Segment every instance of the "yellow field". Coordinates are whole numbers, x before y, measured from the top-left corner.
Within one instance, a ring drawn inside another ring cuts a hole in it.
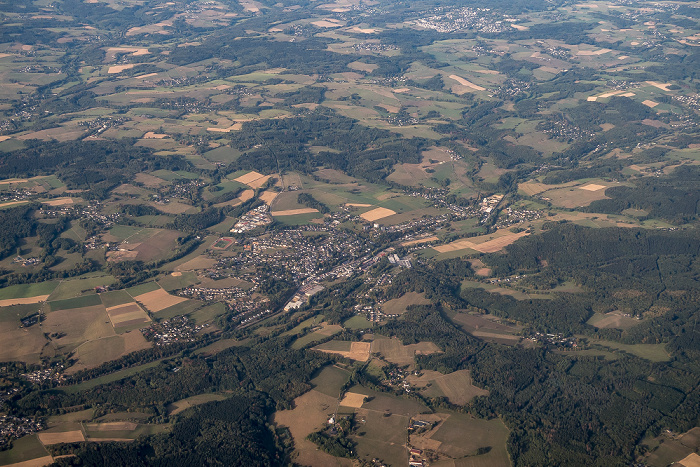
[[[593,184],[587,184],[589,185],[581,186],[580,189],[588,191],[596,191],[601,190],[607,188],[607,187],[603,185]]]
[[[653,108],[659,105],[659,103],[651,100],[645,100],[641,103],[651,108]]]
[[[364,213],[359,216],[364,219],[371,222],[377,220],[396,214],[396,212],[390,209],[379,207]]]
[[[164,289],[160,289],[133,297],[143,304],[146,309],[153,313],[157,312],[187,300],[187,299],[169,294]]]
[[[463,249],[472,249],[484,253],[491,253],[496,252],[513,243],[521,237],[529,235],[528,231],[524,231],[519,233],[509,233],[490,240],[477,243],[482,237],[473,237],[470,239],[458,240],[449,244],[432,247],[437,251],[441,253],[456,251]]]
[[[260,178],[264,176],[256,171],[252,171],[248,173],[238,177],[234,180],[240,183],[247,184]]]
[[[108,74],[115,74],[120,73],[123,71],[133,68],[136,65],[132,64],[126,64],[124,65],[120,65],[110,66],[108,70]]]
[[[317,209],[309,208],[301,208],[299,209],[293,209],[281,211],[272,211],[271,214],[273,217],[282,216],[288,216],[300,214],[314,213],[319,212]]]
[[[349,392],[345,394],[345,395],[340,404],[342,406],[357,408],[361,408],[364,401],[366,397],[365,395],[356,393]]]
[[[460,85],[468,87],[477,91],[484,91],[486,88],[477,85],[465,79],[453,74],[448,77],[458,82]]]
[[[259,195],[259,199],[269,206],[270,206],[273,201],[277,197],[278,193],[273,191],[265,191]]]

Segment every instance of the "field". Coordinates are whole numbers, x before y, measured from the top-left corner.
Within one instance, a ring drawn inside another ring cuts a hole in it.
[[[601,314],[597,313],[589,319],[587,323],[597,328],[610,328],[627,329],[639,324],[642,321],[625,314],[619,311],[615,311],[605,314]]]
[[[317,446],[306,439],[309,434],[322,428],[335,411],[338,405],[337,397],[330,396],[315,390],[311,390],[294,400],[295,409],[289,410],[277,411],[273,417],[276,424],[289,427],[294,442],[295,450],[298,455],[294,462],[303,465],[316,465],[349,467],[353,465],[353,461],[349,459],[337,458],[318,450]]]
[[[425,305],[431,302],[424,297],[424,294],[420,294],[416,292],[409,292],[396,299],[389,300],[382,305],[382,311],[386,314],[403,314],[410,305]]]
[[[29,327],[21,327],[21,319],[36,312],[39,308],[34,308],[30,305],[16,305],[14,306],[0,308],[0,341],[14,345],[0,345],[0,361],[7,361],[18,360],[30,363],[38,363],[43,349],[47,343],[41,328],[37,323]]]
[[[189,397],[172,403],[167,406],[168,415],[175,415],[191,407],[215,401],[221,401],[226,399],[226,396],[219,394],[202,394]]]
[[[358,361],[367,361],[370,356],[370,342],[364,342],[334,341],[330,341],[315,347],[311,350],[317,350],[328,353],[333,353],[338,354],[346,358]]]
[[[700,446],[700,428],[696,427],[683,434],[671,436],[667,434],[662,434],[656,438],[644,440],[642,444],[647,447],[651,448],[651,452],[644,457],[644,462],[651,467],[664,467],[670,465],[682,465],[686,467],[696,467],[699,459],[695,453]]]
[[[173,306],[187,301],[187,299],[180,297],[168,294],[165,290],[158,288],[159,289],[137,295],[133,297],[144,306],[149,311],[153,313],[159,312]]]
[[[74,431],[56,432],[42,432],[37,435],[42,444],[47,445],[58,444],[63,443],[84,442],[85,438],[82,431],[78,430],[72,430]]]
[[[29,435],[14,441],[12,449],[5,451],[0,451],[0,465],[9,465],[21,462],[20,467],[42,467],[51,463],[52,459],[47,451],[41,443],[36,435]],[[28,462],[33,460],[35,462]]]
[[[14,285],[0,289],[0,306],[6,306],[21,302],[12,300],[16,299],[30,299],[26,303],[34,303],[45,300],[56,288],[60,283],[57,281],[50,281],[31,284]]]
[[[511,344],[515,344],[522,339],[518,335],[523,328],[517,325],[505,324],[496,318],[489,315],[475,315],[463,313],[457,313],[450,319],[467,332],[475,336],[483,339],[487,341]]]
[[[505,247],[513,243],[520,238],[530,234],[526,231],[515,233],[506,230],[502,230],[490,235],[479,237],[472,237],[468,239],[457,240],[448,244],[431,247],[440,253],[454,252],[460,250],[469,249],[484,253],[493,253],[501,250]]]
[[[344,396],[339,405],[347,407],[357,408],[361,408],[363,404],[366,397],[365,395],[351,392],[347,392]]]
[[[115,329],[118,327],[125,327],[144,324],[151,321],[148,316],[138,304],[134,303],[128,303],[130,304],[119,305],[106,309],[110,320]]]
[[[61,390],[69,394],[73,394],[82,391],[89,390],[97,386],[120,380],[156,366],[160,363],[160,359],[155,361],[122,370],[103,376],[70,386],[60,387]]]
[[[114,360],[126,354],[151,347],[151,343],[147,342],[139,330],[133,330],[120,335],[101,338],[97,340],[87,341],[75,349],[75,357],[79,360],[76,364],[68,369],[67,373],[74,373],[80,370],[95,367],[107,362]]]
[[[337,398],[343,385],[347,382],[350,376],[350,372],[336,366],[326,366],[310,381],[316,391]]]
[[[414,363],[415,354],[422,354],[426,355],[434,353],[438,353],[441,351],[436,345],[431,342],[422,342],[415,344],[406,345],[402,344],[400,340],[395,338],[375,337],[371,344],[371,353],[378,354],[387,361],[402,366],[408,364],[410,368]]]
[[[662,362],[669,361],[671,357],[665,348],[665,344],[635,344],[631,345],[623,344],[611,341],[600,340],[600,341],[595,340],[590,342],[593,347],[601,347],[616,351],[620,351],[626,353],[655,362]]]
[[[412,444],[436,450],[441,456],[442,460],[434,465],[485,466],[510,466],[511,464],[506,448],[506,441],[509,434],[508,430],[499,419],[487,420],[477,419],[465,414],[449,413],[438,413],[437,415],[442,419],[433,430],[416,435],[411,435],[410,440]],[[476,455],[478,448],[491,448],[486,454]],[[446,460],[451,458],[455,461]]]
[[[71,280],[61,281],[57,288],[51,293],[50,298],[52,301],[72,298],[88,293],[94,293],[94,289],[97,287],[112,285],[115,281],[114,277],[107,275],[99,275],[101,276],[78,278]]]

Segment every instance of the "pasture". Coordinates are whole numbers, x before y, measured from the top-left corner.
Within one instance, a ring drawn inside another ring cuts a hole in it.
[[[618,310],[606,314],[596,313],[586,323],[598,328],[606,329],[609,328],[628,329],[641,323],[642,321],[632,317]]]
[[[425,305],[430,304],[430,300],[426,299],[424,294],[415,292],[408,292],[400,297],[386,301],[382,306],[382,311],[386,314],[403,314],[410,305]]]
[[[295,462],[301,465],[316,465],[349,467],[354,464],[351,459],[337,458],[320,451],[316,445],[305,439],[309,434],[324,427],[328,419],[334,414],[338,404],[337,396],[330,396],[315,390],[312,390],[294,399],[294,409],[278,411],[274,414],[274,421],[279,425],[288,427],[294,441],[295,452],[299,455],[295,458]]]
[[[334,365],[330,365],[325,367],[310,381],[316,391],[336,398],[340,395],[340,391],[342,387],[348,380],[350,376],[350,372]]]
[[[0,451],[0,465],[11,465],[22,462],[21,467],[43,467],[52,463],[52,458],[39,440],[37,434],[32,434],[13,441],[13,445],[12,449],[4,451]]]
[[[332,353],[340,355],[345,358],[346,358],[358,361],[367,361],[370,356],[370,342],[335,341],[332,340],[313,348],[312,350],[316,350],[327,353]]]
[[[415,363],[414,359],[416,354],[422,354],[427,355],[442,352],[433,342],[420,342],[416,344],[404,345],[399,339],[380,337],[375,336],[375,338],[371,343],[371,353],[380,355],[384,360],[401,366],[408,365],[412,367]]]

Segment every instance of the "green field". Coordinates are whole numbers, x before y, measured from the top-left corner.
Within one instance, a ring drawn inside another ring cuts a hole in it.
[[[0,451],[0,465],[4,465],[27,461],[33,459],[44,457],[50,455],[38,439],[36,435],[30,435],[13,441],[12,449],[5,451]]]
[[[0,300],[18,298],[25,298],[45,295],[49,295],[56,289],[59,284],[59,281],[51,281],[47,282],[28,284],[14,285],[2,288],[0,288]]]
[[[112,291],[99,294],[101,300],[105,307],[108,308],[128,303],[133,302],[133,298],[124,290],[118,290],[116,291]]]
[[[330,365],[323,368],[310,382],[316,391],[320,392],[329,396],[336,397],[340,396],[340,391],[342,387],[348,380],[350,376],[350,372],[335,366]]]
[[[369,329],[374,327],[374,323],[370,322],[363,316],[358,315],[347,320],[342,324],[345,328],[353,330],[358,329]]]
[[[157,290],[161,288],[156,281],[152,281],[126,289],[127,292],[133,297]]]
[[[115,278],[109,275],[103,275],[103,276],[80,278],[67,281],[61,281],[58,287],[54,290],[49,298],[51,301],[67,299],[79,296],[88,293],[94,293],[95,287],[111,285],[116,281]]]
[[[102,303],[99,295],[94,294],[63,300],[51,301],[49,303],[51,311],[67,310],[92,306],[101,305]]]
[[[123,379],[138,373],[157,366],[161,361],[162,359],[122,370],[103,376],[73,385],[69,386],[59,387],[60,390],[69,394],[74,394],[83,391],[89,390],[100,385],[106,384]]]

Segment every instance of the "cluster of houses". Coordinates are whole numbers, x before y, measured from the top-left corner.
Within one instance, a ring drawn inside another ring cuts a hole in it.
[[[272,218],[269,214],[269,207],[266,205],[262,205],[244,214],[230,231],[233,233],[243,233],[272,223]]]
[[[194,341],[198,333],[209,326],[209,323],[198,325],[186,316],[177,316],[170,319],[164,320],[153,324],[147,328],[140,329],[146,339],[153,342],[158,346],[163,346],[175,343],[190,342]]]
[[[16,417],[8,415],[0,415],[0,450],[6,446],[13,440],[41,430],[44,428],[41,422],[37,421],[32,418],[20,417]]]

